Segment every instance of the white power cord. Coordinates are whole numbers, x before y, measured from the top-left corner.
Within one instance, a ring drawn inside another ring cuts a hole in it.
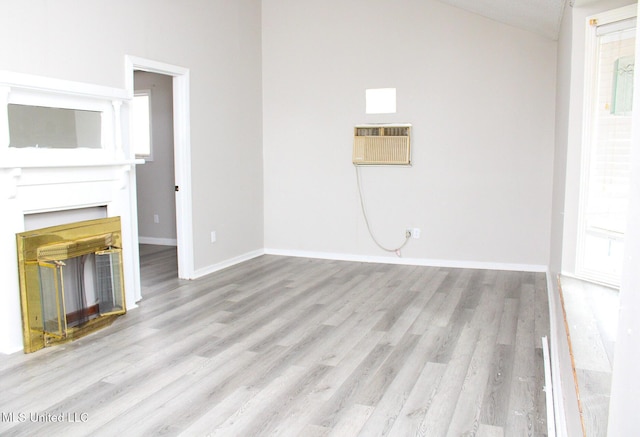
[[[411,237],[410,232],[406,232],[405,237],[405,241],[398,247],[393,249],[383,246],[376,238],[371,228],[367,214],[364,201],[361,184],[361,180],[360,173],[358,165],[354,165],[356,173],[357,184],[359,196],[360,203],[366,226],[369,233],[372,239],[379,248],[385,251],[395,253],[398,257],[402,257],[401,249],[405,247]]]

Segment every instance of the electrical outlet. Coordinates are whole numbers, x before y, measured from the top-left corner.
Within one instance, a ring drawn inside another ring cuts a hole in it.
[[[158,224],[160,222],[158,213],[153,215],[154,223]]]
[[[217,238],[216,231],[211,231],[211,243],[215,243],[217,240]]]
[[[419,239],[420,238],[421,230],[420,228],[414,228],[411,234],[412,238],[417,239]]]

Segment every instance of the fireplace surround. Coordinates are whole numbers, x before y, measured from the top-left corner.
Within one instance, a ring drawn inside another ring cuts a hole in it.
[[[48,346],[72,340],[90,333],[113,321],[115,317],[126,313],[122,267],[122,241],[119,217],[70,223],[17,234],[17,241],[24,348],[26,354]]]
[[[3,226],[0,232],[0,274],[4,286],[0,294],[0,353],[10,353],[29,349],[23,331],[16,235],[28,230],[24,220],[34,214],[49,213],[60,213],[60,221],[45,226],[61,225],[78,220],[64,220],[64,213],[99,207],[105,210],[107,218],[119,217],[121,229],[119,246],[122,250],[122,279],[124,286],[124,310],[131,310],[141,298],[140,289],[135,178],[135,165],[143,162],[136,159],[129,146],[128,122],[130,93],[122,89],[0,71],[0,209],[3,214]],[[9,105],[16,105],[73,110],[73,123],[84,117],[92,118],[93,134],[85,130],[77,132],[78,143],[71,147],[46,147],[21,142],[20,147],[12,147],[9,117]],[[82,316],[73,310],[70,316],[72,330],[76,328]]]

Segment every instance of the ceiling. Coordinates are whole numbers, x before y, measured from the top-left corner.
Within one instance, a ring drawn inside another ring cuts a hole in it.
[[[441,2],[476,13],[493,20],[536,33],[554,40],[558,38],[560,24],[566,0],[440,0]]]

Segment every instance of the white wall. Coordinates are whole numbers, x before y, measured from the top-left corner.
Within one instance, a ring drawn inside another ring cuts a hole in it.
[[[550,328],[553,385],[556,420],[559,435],[577,436],[582,433],[578,403],[573,377],[573,371],[557,277],[561,270],[564,217],[565,187],[570,115],[576,109],[570,106],[572,75],[573,25],[573,10],[567,5],[563,14],[558,41],[557,85],[556,104],[556,129],[554,157],[550,252],[548,287],[549,291]]]
[[[150,92],[151,117],[152,159],[136,167],[136,174],[138,209],[138,229],[140,241],[155,244],[176,244],[177,233],[176,227],[175,180],[174,167],[173,96],[172,77],[148,72],[135,71],[135,90],[146,90]],[[158,223],[154,219],[154,215],[158,215]]]
[[[556,406],[556,426],[564,431],[560,435],[579,436],[582,432],[578,402],[573,376],[573,371],[563,310],[557,278],[561,271],[563,253],[562,249],[564,225],[564,210],[566,183],[567,149],[569,134],[569,120],[572,114],[582,109],[570,106],[572,77],[573,23],[573,9],[567,5],[562,19],[558,45],[558,62],[556,108],[556,144],[554,158],[554,179],[550,265],[549,295],[551,326],[551,337],[553,361],[556,366],[553,370],[553,386],[555,401],[561,402],[561,407]]]
[[[550,271],[555,275],[561,272],[563,241],[564,213],[566,182],[567,153],[568,145],[570,112],[577,110],[570,106],[571,94],[572,70],[573,30],[573,10],[567,3],[562,19],[558,42],[557,74],[556,114],[555,148],[554,153],[553,192],[550,253]]]
[[[267,250],[395,257],[379,250],[367,235],[357,198],[357,189],[351,158],[353,125],[365,122],[413,122],[413,168],[363,168],[363,183],[372,225],[384,244],[395,245],[402,242],[406,226],[422,228],[421,239],[412,241],[402,252],[408,258],[547,266],[549,259],[552,172],[554,143],[556,42],[432,0],[370,0],[307,2],[272,0],[263,3],[263,68],[265,188],[265,245]],[[364,115],[365,88],[397,87],[398,114],[376,116]]]
[[[194,249],[195,269],[201,269],[263,247],[261,92],[261,6],[259,0],[191,0],[187,2],[157,2],[152,0],[74,1],[27,0],[18,2],[3,2],[0,18],[0,40],[11,43],[1,44],[0,69],[123,88],[125,84],[125,54],[190,68],[190,77]],[[218,242],[211,245],[209,235],[214,228],[218,234]]]

